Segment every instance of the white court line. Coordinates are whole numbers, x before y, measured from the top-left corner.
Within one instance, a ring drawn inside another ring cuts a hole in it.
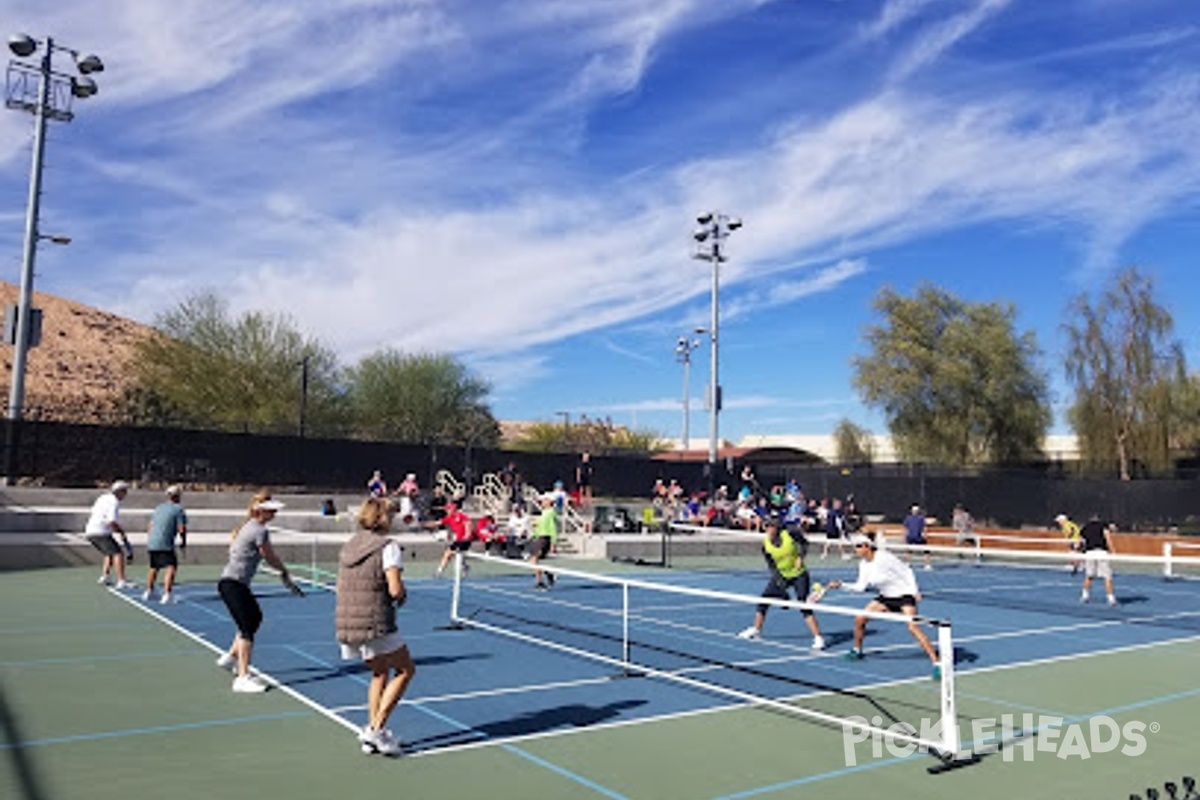
[[[158,612],[109,586],[109,592],[179,633],[219,655],[227,651],[204,637],[185,628]],[[272,676],[251,666],[251,671],[264,679],[279,690],[306,706],[318,712],[323,716],[356,733],[360,730],[358,726],[340,717],[324,706],[282,683]]]

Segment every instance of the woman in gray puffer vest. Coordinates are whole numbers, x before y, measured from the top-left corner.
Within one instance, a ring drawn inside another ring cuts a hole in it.
[[[414,676],[415,666],[407,646],[396,625],[396,607],[403,604],[407,594],[402,578],[403,564],[401,548],[388,536],[395,508],[386,498],[367,498],[358,515],[359,530],[340,550],[335,619],[337,639],[344,659],[361,658],[373,672],[368,691],[368,723],[357,736],[363,752],[394,756],[403,753],[400,741],[385,725]]]

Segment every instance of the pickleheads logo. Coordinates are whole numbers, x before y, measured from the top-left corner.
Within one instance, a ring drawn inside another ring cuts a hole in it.
[[[1069,722],[1063,717],[1026,713],[1021,715],[1005,714],[998,718],[975,719],[960,728],[964,749],[960,756],[983,755],[1000,753],[1004,762],[1033,761],[1040,752],[1064,760],[1072,759],[1087,760],[1094,754],[1118,751],[1128,757],[1137,757],[1145,752],[1148,746],[1147,735],[1159,733],[1160,727],[1157,722],[1128,721],[1122,725],[1107,715],[1098,715],[1085,720]],[[928,748],[904,738],[894,738],[880,731],[937,742],[943,739],[941,720],[923,719],[919,730],[908,722],[899,722],[886,726],[882,717],[865,718],[857,716],[848,718],[843,725],[843,743],[846,766],[854,766],[858,763],[860,746],[870,743],[870,758],[902,757],[928,752]],[[869,725],[877,731],[860,727]]]

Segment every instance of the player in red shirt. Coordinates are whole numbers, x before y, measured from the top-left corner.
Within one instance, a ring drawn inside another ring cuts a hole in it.
[[[441,522],[442,526],[450,532],[449,541],[434,576],[441,577],[445,568],[456,552],[465,552],[469,549],[474,539],[474,532],[470,517],[458,507],[457,503],[451,501],[446,504],[446,514]],[[467,570],[464,563],[464,575]]]

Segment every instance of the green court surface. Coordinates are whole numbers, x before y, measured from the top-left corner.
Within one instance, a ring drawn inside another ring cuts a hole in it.
[[[1182,632],[1178,637],[1083,654],[963,671],[958,678],[958,714],[969,744],[971,722],[1020,711],[1067,716],[1057,743],[1047,735],[941,774],[930,774],[931,755],[873,755],[871,742],[846,745],[842,730],[764,709],[733,705],[625,722],[581,725],[570,730],[390,759],[361,755],[347,729],[282,690],[258,695],[232,695],[227,676],[214,668],[211,650],[95,584],[94,568],[0,573],[0,603],[6,610],[0,632],[0,798],[21,800],[104,800],[135,797],[250,798],[412,797],[416,798],[702,800],[819,796],[827,800],[846,798],[1113,798],[1146,797],[1151,786],[1166,799],[1164,784],[1198,774],[1196,722],[1200,717],[1200,637]],[[1089,737],[1091,720],[1103,713],[1119,726],[1144,725],[1144,753],[1063,748],[1070,724]],[[863,690],[895,705],[937,706],[936,689],[927,681],[902,681]],[[812,706],[838,712],[847,700],[834,696],[808,699]],[[537,677],[538,649],[530,647],[530,673]],[[419,670],[453,669],[434,663]]]

